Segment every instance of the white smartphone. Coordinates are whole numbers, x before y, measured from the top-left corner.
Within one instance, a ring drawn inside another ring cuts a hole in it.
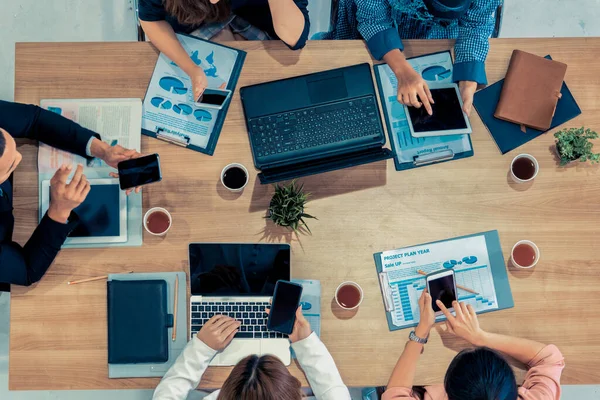
[[[447,269],[428,274],[426,277],[427,289],[432,298],[432,306],[436,315],[441,315],[442,312],[435,302],[440,299],[444,305],[451,313],[455,310],[452,305],[453,301],[457,301],[457,292],[454,269]]]
[[[231,90],[225,89],[215,89],[207,88],[200,97],[196,100],[196,104],[200,106],[209,108],[218,109],[222,109],[229,99],[232,93]]]

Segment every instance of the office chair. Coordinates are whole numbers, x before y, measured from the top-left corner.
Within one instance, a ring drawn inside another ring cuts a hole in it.
[[[137,27],[137,40],[140,41],[146,41],[146,37],[142,27],[141,26],[140,21],[138,16],[139,14],[139,0],[134,0],[134,8],[135,20]]]
[[[502,21],[503,17],[503,4],[500,4],[496,10],[495,15],[495,24],[493,32],[491,36],[491,38],[498,38],[501,30]]]

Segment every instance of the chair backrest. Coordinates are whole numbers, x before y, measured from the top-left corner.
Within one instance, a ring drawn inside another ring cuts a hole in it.
[[[134,6],[135,22],[137,26],[137,40],[140,41],[146,41],[146,37],[142,27],[141,26],[139,18],[139,0],[134,0]]]
[[[503,4],[500,4],[496,10],[495,15],[495,24],[494,29],[491,36],[493,38],[498,38],[500,33],[501,29],[503,14]]]

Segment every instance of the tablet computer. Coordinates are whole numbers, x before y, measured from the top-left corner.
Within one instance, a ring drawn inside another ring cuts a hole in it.
[[[472,132],[471,126],[468,118],[462,109],[463,105],[459,90],[458,85],[454,83],[443,84],[439,83],[429,87],[434,101],[432,105],[433,114],[429,115],[424,107],[417,108],[410,106],[404,106],[411,135],[416,138],[434,136],[469,134]]]
[[[80,221],[66,240],[65,244],[121,243],[127,241],[127,198],[125,192],[120,189],[118,179],[89,179],[90,185],[90,191],[83,203],[74,210]],[[45,214],[48,209],[51,199],[49,180],[42,180],[41,197],[41,217]]]

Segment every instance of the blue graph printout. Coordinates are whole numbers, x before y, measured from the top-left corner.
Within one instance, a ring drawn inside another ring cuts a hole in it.
[[[418,274],[419,270],[428,273],[450,268],[454,269],[457,284],[476,291],[477,295],[458,288],[458,300],[472,305],[476,312],[498,309],[496,293],[484,234],[470,237],[388,251],[381,253],[382,271],[387,274],[393,307],[391,312],[393,324],[399,327],[405,327],[414,326],[419,320],[420,315],[419,311],[418,300],[426,285],[425,276]],[[436,321],[444,320],[445,316],[439,316]]]
[[[144,100],[143,107],[142,129],[154,132],[160,129],[169,134],[181,137],[189,138],[189,144],[202,148],[206,148],[216,121],[219,110],[201,107],[196,104],[194,99],[191,81],[187,74],[161,52],[159,57]],[[178,39],[193,61],[204,70],[208,80],[208,87],[215,89],[225,89],[230,78],[238,56],[237,51],[184,35],[177,35]]]
[[[404,106],[397,101],[397,78],[387,64],[376,65],[379,70],[381,78],[381,85],[383,93],[380,93],[382,100],[385,104],[384,111],[386,112],[391,130],[389,134],[394,143],[397,161],[401,164],[413,162],[415,157],[437,152],[451,150],[455,155],[472,149],[467,135],[452,135],[417,138],[413,137],[410,133]],[[450,52],[443,52],[412,58],[407,60],[412,66],[426,81],[430,88],[435,88],[437,83],[452,83],[452,76],[453,66]]]

